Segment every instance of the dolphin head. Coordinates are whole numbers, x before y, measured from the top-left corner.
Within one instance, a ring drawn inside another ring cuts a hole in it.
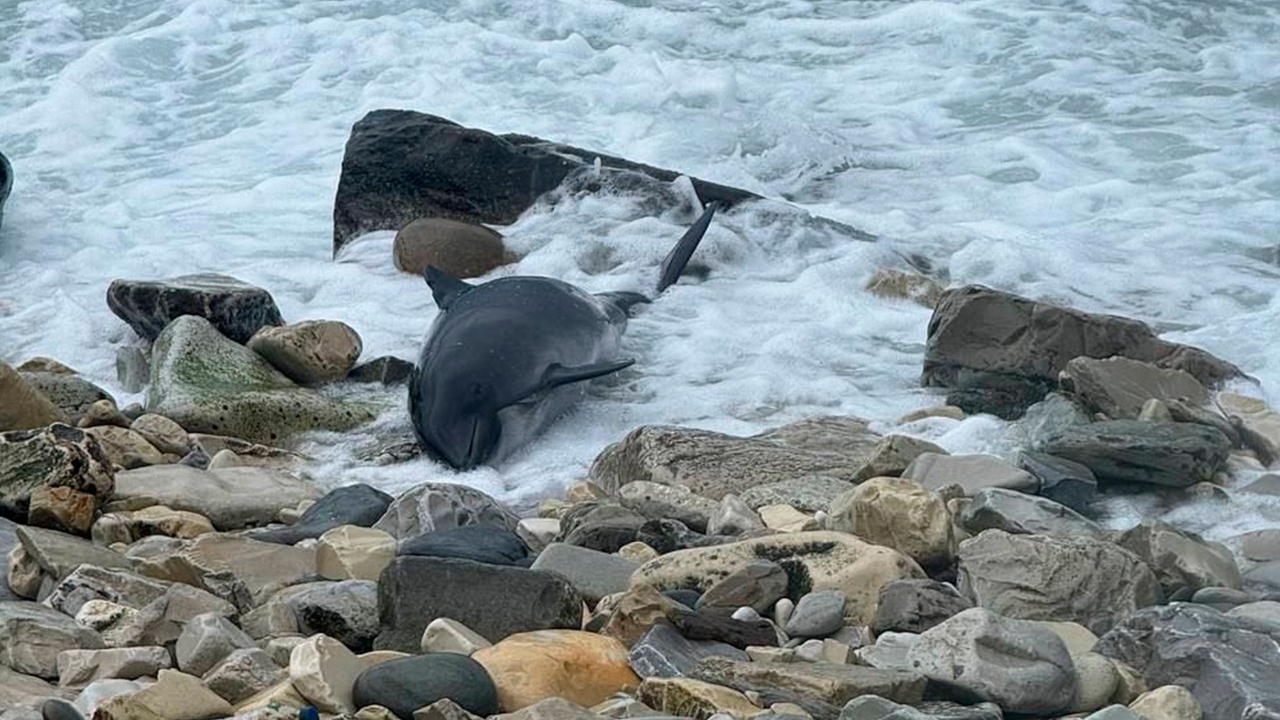
[[[495,401],[496,391],[492,384],[466,377],[425,379],[421,373],[415,372],[411,380],[410,407],[415,432],[421,445],[433,456],[460,470],[470,470],[484,464],[494,456],[502,436],[502,424],[498,414],[502,407]]]

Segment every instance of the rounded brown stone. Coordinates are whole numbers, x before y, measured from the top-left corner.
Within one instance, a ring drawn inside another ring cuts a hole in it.
[[[485,226],[439,218],[421,218],[406,225],[396,235],[393,246],[394,263],[399,270],[421,276],[429,264],[455,277],[466,278],[482,276],[507,261],[501,234]]]

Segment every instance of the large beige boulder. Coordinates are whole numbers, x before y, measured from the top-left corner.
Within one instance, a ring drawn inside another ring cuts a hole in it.
[[[948,565],[952,556],[951,518],[944,500],[938,493],[927,490],[914,481],[890,477],[878,477],[867,481],[839,497],[832,505],[827,520],[828,529],[852,534],[872,543],[896,549],[927,568]]]
[[[477,650],[472,657],[488,671],[497,688],[500,707],[505,711],[512,712],[553,697],[560,697],[587,707],[594,706],[617,692],[634,690],[642,682],[629,665],[627,647],[617,640],[599,634],[570,630],[543,630],[512,635],[493,646]]]

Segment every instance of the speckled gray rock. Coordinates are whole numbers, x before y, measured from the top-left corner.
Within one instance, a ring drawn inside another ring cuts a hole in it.
[[[667,426],[643,426],[633,431],[623,440],[608,447],[597,457],[591,468],[590,479],[607,492],[613,492],[627,483],[642,480],[662,482],[684,486],[703,496],[716,500],[730,492],[741,495],[748,488],[815,474],[824,474],[852,481],[871,453],[880,437],[867,429],[867,423],[855,417],[812,417],[747,438],[688,428]]]
[[[254,352],[228,339],[204,318],[184,315],[170,324],[160,335],[153,346],[151,380],[146,407],[148,411],[168,416],[190,432],[216,433],[263,443],[273,443],[296,432],[308,430],[347,430],[373,418],[371,412],[363,406],[336,401],[295,384]]]
[[[872,628],[877,635],[887,632],[921,633],[972,607],[972,603],[962,595],[954,586],[931,579],[905,579],[891,582],[881,588],[876,616]]]
[[[835,717],[842,706],[855,696],[874,695],[913,705],[923,700],[926,678],[918,672],[887,670],[835,663],[768,663],[735,661],[722,658],[709,658],[700,661],[690,674],[692,678],[746,692],[757,692],[765,703],[788,702],[797,704],[816,717]]]
[[[981,699],[995,703],[1008,712],[1042,715],[1054,715],[1067,709],[1073,701],[1076,681],[1072,659],[1063,641],[1051,631],[1034,624],[1006,618],[981,608],[971,608],[920,635],[908,653],[908,661],[913,668],[935,681],[959,687]]]
[[[1075,621],[1099,634],[1140,608],[1155,604],[1161,597],[1158,582],[1147,564],[1133,553],[1107,541],[1091,538],[1067,538],[1036,535],[1013,535],[1000,530],[988,530],[959,545],[959,590],[975,600],[978,606],[1008,617],[1031,620]]]
[[[40,428],[0,433],[0,503],[13,508],[25,508],[32,491],[41,487],[65,487],[92,495],[100,501],[109,497],[114,488],[114,468],[109,458],[96,438],[80,429],[59,423]]]
[[[605,596],[624,591],[628,588],[631,574],[639,567],[637,563],[614,554],[605,553],[562,543],[552,543],[538,555],[530,567],[534,570],[542,570],[557,573],[567,578],[589,604],[593,605]]]
[[[58,678],[57,655],[64,650],[87,649],[100,649],[105,646],[98,633],[79,625],[70,617],[38,603],[25,601],[0,603],[0,662],[19,672],[47,679]]]
[[[256,642],[219,613],[207,613],[193,617],[184,627],[175,647],[175,655],[178,666],[183,672],[200,677],[237,649],[257,648]]]
[[[790,581],[786,571],[778,564],[764,559],[747,563],[710,587],[698,599],[695,609],[716,608],[731,610],[746,606],[760,613],[766,613],[780,599],[786,595]]]
[[[943,455],[928,452],[919,454],[902,473],[903,478],[915,481],[928,490],[936,491],[948,485],[957,484],[963,488],[966,496],[972,496],[982,488],[997,487],[1026,492],[1035,492],[1039,486],[1038,480],[1029,473],[995,456],[982,454],[964,455]]]
[[[838,631],[843,625],[846,597],[844,592],[837,590],[810,592],[800,598],[785,628],[786,634],[791,637],[809,638],[814,637],[824,637]]]
[[[639,513],[650,520],[669,519],[678,520],[697,532],[705,533],[711,516],[717,509],[717,502],[695,494],[685,487],[646,481],[637,481],[622,486],[617,493],[620,504]]]
[[[1071,537],[1097,537],[1102,535],[1102,528],[1073,510],[1050,499],[1002,488],[984,488],[973,495],[972,501],[965,506],[959,517],[960,526],[972,535],[976,535],[987,529],[997,529],[1016,534],[1061,535]]]
[[[37,563],[43,571],[55,581],[59,581],[69,575],[82,564],[88,564],[107,569],[130,569],[131,565],[124,555],[68,534],[46,529],[20,526],[14,531],[26,551]]]
[[[112,282],[107,292],[107,306],[140,335],[154,341],[171,322],[182,316],[198,316],[212,323],[220,332],[238,343],[245,343],[260,327],[284,324],[273,298],[266,290],[225,275],[200,274],[181,276],[169,280],[151,281],[116,280]]]
[[[720,657],[736,660],[747,661],[749,657],[745,651],[725,643],[712,641],[695,641],[686,639],[674,628],[666,624],[658,624],[653,627],[637,642],[632,646],[629,655],[629,664],[641,678],[656,677],[684,677],[701,660],[708,657]]]
[[[492,524],[514,531],[520,520],[499,502],[482,491],[460,484],[429,482],[416,486],[397,497],[373,527],[384,531],[401,540],[409,539],[432,531],[475,524]]]
[[[82,564],[55,585],[42,602],[47,605],[74,618],[86,602],[97,599],[106,600],[134,609],[141,609],[166,593],[169,584],[151,579],[123,569],[105,569],[86,564]]]
[[[157,504],[206,516],[218,530],[232,530],[263,525],[275,521],[281,509],[295,507],[304,500],[315,500],[321,497],[321,492],[314,484],[268,468],[252,467],[229,467],[206,471],[183,465],[164,465],[125,471],[118,474],[110,509],[131,510]]]
[[[339,641],[355,652],[369,651],[379,630],[378,613],[378,583],[365,580],[345,580],[337,582],[319,582],[290,587],[281,592],[282,599],[295,613],[299,632],[305,635],[322,633]]]
[[[850,480],[823,475],[809,475],[804,477],[749,488],[742,493],[742,501],[753,510],[767,505],[784,504],[803,512],[826,511],[835,498],[856,487]]]
[[[1118,420],[1071,427],[1045,439],[1037,448],[1045,452],[1078,462],[1090,468],[1100,480],[1139,482],[1175,487],[1185,487],[1210,479],[1225,464],[1231,445],[1227,437],[1216,428],[1192,423],[1150,423],[1126,420]]]
[[[26,382],[40,392],[61,410],[69,424],[77,426],[91,406],[105,399],[115,405],[116,401],[108,392],[91,382],[77,375],[58,372],[37,372],[19,372]]]
[[[750,532],[764,529],[764,523],[758,514],[744,501],[735,495],[726,493],[721,499],[708,521],[707,530],[708,534],[717,535],[740,535]]]
[[[999,706],[989,702],[984,702],[973,705],[966,705],[944,702],[927,702],[914,707],[897,703],[875,695],[865,695],[850,700],[842,709],[837,720],[1003,720],[1003,714]]]
[[[1181,531],[1162,521],[1145,520],[1120,536],[1117,543],[1145,560],[1155,573],[1165,596],[1178,599],[1190,599],[1195,591],[1208,587],[1224,587],[1239,590],[1243,581],[1231,551],[1224,544],[1208,541],[1193,533]]]
[[[83,685],[95,680],[115,678],[130,680],[148,676],[155,677],[159,670],[173,667],[168,649],[153,647],[114,648],[91,650],[63,650],[57,657],[60,686]]]
[[[235,650],[207,672],[203,678],[206,687],[232,704],[237,704],[274,685],[286,678],[286,671],[274,662],[265,650],[256,647]]]

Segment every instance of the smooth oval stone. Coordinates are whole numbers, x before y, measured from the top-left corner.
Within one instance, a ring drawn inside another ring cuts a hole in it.
[[[504,528],[488,525],[469,525],[430,532],[403,542],[398,551],[399,555],[429,556],[461,559],[496,565],[519,565],[528,558],[528,548],[516,533]]]
[[[434,653],[387,661],[365,670],[357,678],[354,685],[353,696],[355,706],[383,705],[402,720],[412,720],[414,711],[444,698],[448,698],[471,713],[484,717],[498,713],[497,691],[492,679],[484,667],[467,656],[451,653]]]

